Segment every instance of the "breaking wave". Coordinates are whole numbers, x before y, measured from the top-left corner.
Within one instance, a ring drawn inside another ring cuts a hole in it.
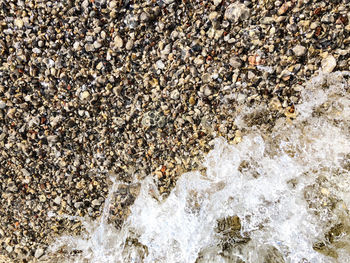
[[[138,196],[132,206],[130,215],[119,230],[108,222],[109,208],[113,203],[113,194],[118,187],[118,182],[114,180],[100,220],[90,221],[85,218],[71,218],[81,220],[86,231],[82,236],[62,236],[50,248],[52,254],[63,248],[68,252],[81,251],[74,256],[65,257],[67,262],[237,262],[350,262],[350,222],[349,217],[350,193],[350,94],[349,72],[321,74],[306,83],[301,93],[302,103],[285,111],[286,116],[274,118],[268,130],[249,123],[252,116],[258,116],[262,108],[254,108],[242,107],[235,123],[240,130],[232,144],[220,137],[213,141],[213,148],[205,158],[204,164],[205,172],[190,172],[181,176],[169,196],[163,199],[157,192],[156,182],[150,177],[142,181]],[[267,106],[268,110],[284,111],[277,101]]]

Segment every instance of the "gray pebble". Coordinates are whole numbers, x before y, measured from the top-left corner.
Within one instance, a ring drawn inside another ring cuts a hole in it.
[[[238,3],[233,3],[229,5],[225,11],[225,19],[236,23],[242,20],[245,20],[249,18],[250,14],[249,10],[244,4]]]
[[[239,58],[235,57],[231,57],[229,61],[229,64],[235,69],[240,68],[242,65],[241,60]]]
[[[0,109],[4,109],[6,107],[6,103],[4,101],[0,100]]]

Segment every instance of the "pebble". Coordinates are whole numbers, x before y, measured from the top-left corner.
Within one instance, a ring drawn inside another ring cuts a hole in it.
[[[45,202],[46,200],[47,199],[45,195],[40,195],[39,198],[40,202]]]
[[[140,16],[140,18],[141,22],[145,22],[149,20],[149,14],[145,13],[147,12],[142,12]]]
[[[8,197],[0,199],[0,221],[3,226],[14,226],[15,222],[20,223],[14,232],[12,227],[0,227],[0,235],[19,241],[15,244],[3,244],[2,251],[14,261],[18,258],[17,250],[29,251],[24,258],[29,262],[35,261],[34,254],[38,247],[46,247],[51,240],[64,232],[79,235],[79,228],[76,223],[52,217],[48,221],[47,214],[50,210],[71,216],[88,216],[94,219],[99,217],[108,191],[108,173],[115,172],[125,184],[125,192],[119,198],[108,219],[119,227],[127,217],[127,212],[133,201],[128,192],[135,178],[141,180],[157,171],[157,187],[165,199],[182,173],[198,169],[200,160],[210,149],[209,141],[220,135],[237,143],[241,140],[234,123],[239,107],[247,104],[275,109],[282,121],[296,117],[296,113],[290,105],[298,105],[304,82],[323,71],[348,70],[349,22],[348,9],[344,1],[318,2],[315,7],[315,1],[224,1],[220,0],[200,1],[159,0],[155,1],[83,0],[81,5],[61,5],[61,1],[18,1],[17,7],[10,1],[4,1],[0,10],[0,54],[2,62],[0,85],[0,149],[0,189],[7,189]],[[10,252],[5,249],[7,245],[14,247]],[[29,228],[32,237],[26,236]]]
[[[214,0],[213,2],[214,6],[217,6],[221,4],[222,0]]]
[[[24,23],[22,19],[15,19],[15,23],[14,21],[15,26],[16,26],[21,29],[24,25]]]
[[[117,35],[114,39],[114,43],[117,48],[122,48],[123,44],[123,41],[121,37]]]
[[[192,105],[194,105],[196,102],[195,98],[192,96],[191,96],[189,100],[189,104]]]
[[[207,86],[206,88],[205,86],[204,92],[205,97],[206,96],[210,96],[212,94],[212,90]]]
[[[95,206],[99,206],[101,204],[100,200],[96,199],[95,198],[92,202],[92,205]]]
[[[248,19],[250,14],[249,10],[244,4],[238,3],[231,3],[227,8],[225,12],[225,18],[230,21],[232,21],[236,23],[242,20]]]
[[[204,75],[203,73],[202,80],[205,84],[206,83],[210,82],[211,78],[210,74],[209,73],[205,73]]]
[[[54,200],[53,201],[55,204],[60,205],[62,199],[60,198],[62,197],[56,196]]]
[[[307,49],[304,46],[300,45],[296,45],[293,49],[294,54],[299,57],[303,56],[306,52]]]
[[[13,247],[8,245],[7,247],[6,245],[6,250],[9,254],[10,253],[13,251]]]
[[[176,89],[172,91],[170,95],[170,98],[174,100],[178,100],[180,96],[180,94],[178,90],[179,89]]]
[[[94,45],[90,43],[86,43],[84,46],[84,47],[87,52],[91,52],[95,50],[95,49]]]
[[[103,62],[99,62],[96,67],[97,70],[99,70],[103,68]],[[89,94],[85,95],[82,96],[84,100],[86,98],[90,95]]]
[[[131,50],[132,49],[134,44],[133,39],[132,41],[131,39],[127,41],[126,45],[125,49],[126,47],[126,50]]]
[[[93,44],[95,50],[96,49],[100,49],[98,48],[102,47],[102,43],[101,42],[96,40]]]
[[[0,100],[0,109],[4,109],[6,107],[6,103],[4,101]]]
[[[158,60],[156,63],[156,67],[161,70],[165,68],[165,64],[161,61],[163,60]]]
[[[232,67],[236,69],[241,67],[242,65],[242,64],[239,58],[235,57],[231,57],[229,61],[229,63]]]
[[[282,15],[286,13],[289,9],[291,5],[291,2],[284,2],[286,3],[282,4],[283,5],[279,8],[277,13],[279,14],[277,15]]]
[[[86,98],[90,97],[90,93],[88,91],[84,91],[80,93],[80,99],[83,100],[88,99]]]
[[[322,69],[323,72],[328,73],[332,72],[336,66],[337,65],[337,61],[336,60],[332,55],[328,55],[327,57],[323,59],[321,63]]]
[[[209,15],[209,20],[213,21],[216,20],[217,16],[218,18],[218,13],[216,12],[211,12]]]
[[[32,52],[36,54],[40,54],[41,52],[42,51],[38,48],[34,48],[33,47]]]
[[[44,250],[41,248],[37,248],[35,252],[34,257],[38,259],[44,254]]]

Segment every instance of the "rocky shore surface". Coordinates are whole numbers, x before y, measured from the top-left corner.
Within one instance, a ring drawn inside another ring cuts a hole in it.
[[[245,132],[234,125],[235,116],[242,105],[261,105],[261,113],[249,116],[249,123],[261,129],[268,129],[276,118],[283,117],[292,120],[295,116],[294,105],[299,103],[299,95],[305,82],[320,71],[326,72],[348,70],[350,66],[350,4],[349,0],[329,1],[298,0],[294,1],[247,0],[243,1],[215,0],[211,1],[169,0],[110,0],[43,1],[39,0],[0,1],[0,262],[41,262],[45,257],[47,246],[58,236],[64,233],[78,233],[83,229],[78,221],[62,217],[48,216],[49,211],[58,215],[99,217],[110,183],[110,174],[122,182],[116,194],[110,219],[118,228],[128,215],[128,208],[134,201],[140,186],[134,182],[151,175],[157,181],[159,193],[168,195],[181,173],[200,168],[201,159],[210,148],[209,142],[215,137],[222,136],[232,143],[237,143]]]

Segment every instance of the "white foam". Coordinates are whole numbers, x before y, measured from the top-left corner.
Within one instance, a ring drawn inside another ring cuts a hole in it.
[[[121,229],[117,230],[107,223],[108,209],[111,204],[111,196],[119,184],[115,181],[105,204],[103,215],[100,220],[93,222],[81,218],[87,231],[85,235],[80,237],[67,236],[59,238],[50,248],[53,252],[64,245],[70,250],[81,250],[81,254],[66,260],[74,262],[140,262],[235,262],[238,258],[246,262],[266,262],[267,257],[281,257],[286,262],[348,262],[350,247],[346,229],[350,229],[347,208],[350,204],[350,183],[349,176],[350,164],[344,165],[350,153],[349,127],[350,113],[350,102],[349,85],[344,78],[347,73],[335,73],[327,75],[322,74],[308,82],[302,94],[303,102],[295,108],[299,116],[290,123],[283,119],[278,120],[269,135],[262,133],[258,128],[245,126],[244,117],[237,118],[240,127],[249,130],[244,134],[242,142],[236,145],[231,145],[221,138],[214,139],[214,148],[205,158],[206,175],[196,172],[183,174],[167,199],[163,200],[157,193],[155,184],[150,177],[142,181],[140,193],[131,209],[131,213]],[[231,246],[228,250],[223,248],[225,237],[217,230],[218,220],[238,215],[241,224],[240,235],[246,242],[239,243],[231,235]],[[334,252],[332,257],[318,252],[313,248],[317,242],[327,242],[326,235],[336,224],[342,224],[344,233],[335,237],[328,245]],[[245,114],[258,109],[246,109],[240,111]]]

